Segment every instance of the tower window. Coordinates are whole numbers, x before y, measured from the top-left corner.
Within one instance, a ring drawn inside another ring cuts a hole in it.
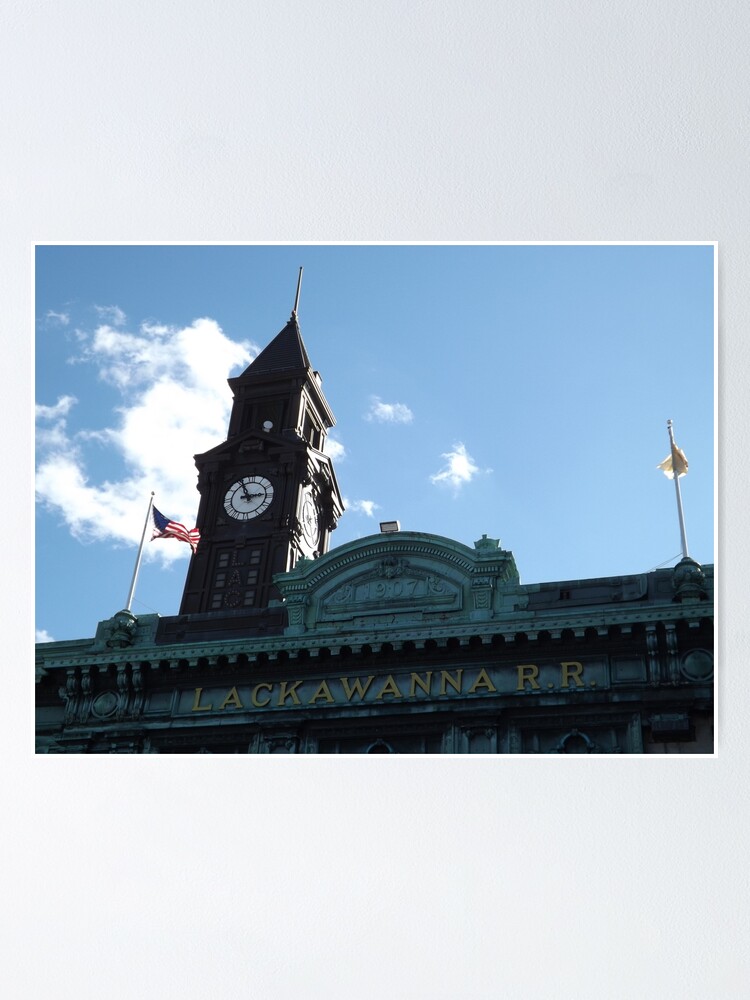
[[[241,548],[225,549],[216,556],[213,590],[209,605],[211,610],[230,608],[253,607],[257,601],[257,586],[259,579],[262,556],[262,547],[249,549]]]

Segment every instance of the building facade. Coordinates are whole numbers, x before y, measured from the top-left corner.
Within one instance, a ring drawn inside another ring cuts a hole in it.
[[[419,532],[387,531],[329,550],[330,536],[344,508],[333,467],[322,448],[334,419],[312,367],[294,313],[289,322],[240,377],[230,380],[234,401],[226,442],[197,458],[201,544],[191,560],[179,615],[166,617],[121,611],[99,624],[93,638],[37,645],[37,751],[44,753],[713,753],[713,569],[685,557],[675,568],[628,576],[522,585],[513,555],[486,534],[471,547],[447,538]]]

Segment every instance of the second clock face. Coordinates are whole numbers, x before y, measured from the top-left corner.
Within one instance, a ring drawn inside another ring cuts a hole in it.
[[[307,495],[304,500],[302,508],[302,527],[305,538],[310,545],[314,546],[318,539],[318,512],[314,501],[310,495]]]
[[[258,516],[267,510],[273,500],[274,491],[271,482],[262,476],[248,476],[231,485],[225,496],[224,507],[227,513],[232,517],[239,520],[248,520]]]

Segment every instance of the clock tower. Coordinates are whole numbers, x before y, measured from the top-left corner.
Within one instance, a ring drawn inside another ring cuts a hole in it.
[[[343,510],[343,503],[330,458],[323,451],[326,434],[336,421],[323,393],[321,376],[312,368],[301,334],[295,309],[286,325],[240,376],[228,379],[234,398],[226,441],[206,453],[195,456],[201,498],[197,518],[202,540],[191,560],[179,615],[209,612],[254,617],[279,595],[272,582],[274,574],[291,570],[301,557],[314,558],[328,551],[330,534]]]

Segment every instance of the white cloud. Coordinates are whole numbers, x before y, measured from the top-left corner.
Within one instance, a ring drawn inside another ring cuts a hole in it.
[[[193,526],[199,500],[193,456],[223,441],[233,400],[225,380],[234,368],[247,365],[258,350],[229,340],[213,319],[200,319],[184,329],[143,325],[136,334],[108,326],[99,327],[85,350],[85,359],[97,367],[100,379],[118,386],[122,400],[112,426],[84,429],[70,436],[63,420],[75,399],[63,396],[54,406],[37,407],[38,417],[55,421],[54,432],[38,438],[42,453],[37,472],[37,495],[40,501],[61,514],[73,535],[83,541],[108,541],[131,544],[140,540],[149,494],[154,490],[156,507],[169,517]],[[117,481],[94,482],[83,450],[86,442],[105,443],[122,465],[123,473]],[[189,546],[162,542],[146,551],[167,561],[188,556]]]
[[[35,405],[35,414],[37,421],[41,422],[42,426],[37,427],[36,435],[37,445],[41,447],[66,449],[67,444],[66,417],[70,410],[78,401],[75,397],[66,395],[59,398],[56,404],[51,406]],[[47,422],[51,426],[44,426]]]
[[[371,518],[375,516],[375,511],[381,509],[380,505],[370,500],[361,500],[351,501],[345,500],[344,504],[347,511],[361,513]]]
[[[103,320],[107,320],[116,326],[123,326],[127,319],[126,314],[117,305],[107,306],[99,306],[95,305],[94,308],[97,313]]]
[[[49,309],[45,315],[45,317],[49,322],[50,325],[55,324],[66,326],[70,324],[70,314],[59,312]]]
[[[57,403],[52,406],[36,405],[35,410],[36,418],[42,420],[52,420],[56,421],[66,416],[70,410],[77,402],[76,397],[64,395],[66,396],[59,397]]]
[[[375,421],[383,423],[410,423],[413,419],[413,414],[407,405],[400,403],[385,403],[377,395],[371,398],[371,407],[365,415],[365,419],[369,421]]]
[[[323,451],[333,461],[343,461],[346,457],[346,450],[342,443],[332,437],[328,436],[325,441]]]
[[[70,446],[69,440],[65,426],[65,421],[61,421],[50,427],[37,427],[36,432],[36,443],[38,448],[44,448],[49,449],[58,448],[64,451]]]
[[[122,388],[157,385],[164,382],[213,393],[217,385],[225,385],[229,369],[235,365],[248,364],[252,356],[248,344],[237,344],[227,339],[213,319],[203,318],[194,320],[190,327],[176,329],[161,325],[143,324],[137,333],[128,333],[105,324],[97,328],[85,357],[99,365],[99,377]]]
[[[457,490],[474,478],[477,474],[491,472],[490,469],[481,470],[475,463],[473,459],[468,453],[463,443],[457,443],[453,445],[453,450],[442,454],[441,457],[446,460],[444,467],[437,473],[430,476],[431,483],[442,485],[447,485]]]
[[[35,642],[38,643],[53,642],[55,641],[54,637],[49,634],[46,630],[42,629],[36,629],[35,632]]]

